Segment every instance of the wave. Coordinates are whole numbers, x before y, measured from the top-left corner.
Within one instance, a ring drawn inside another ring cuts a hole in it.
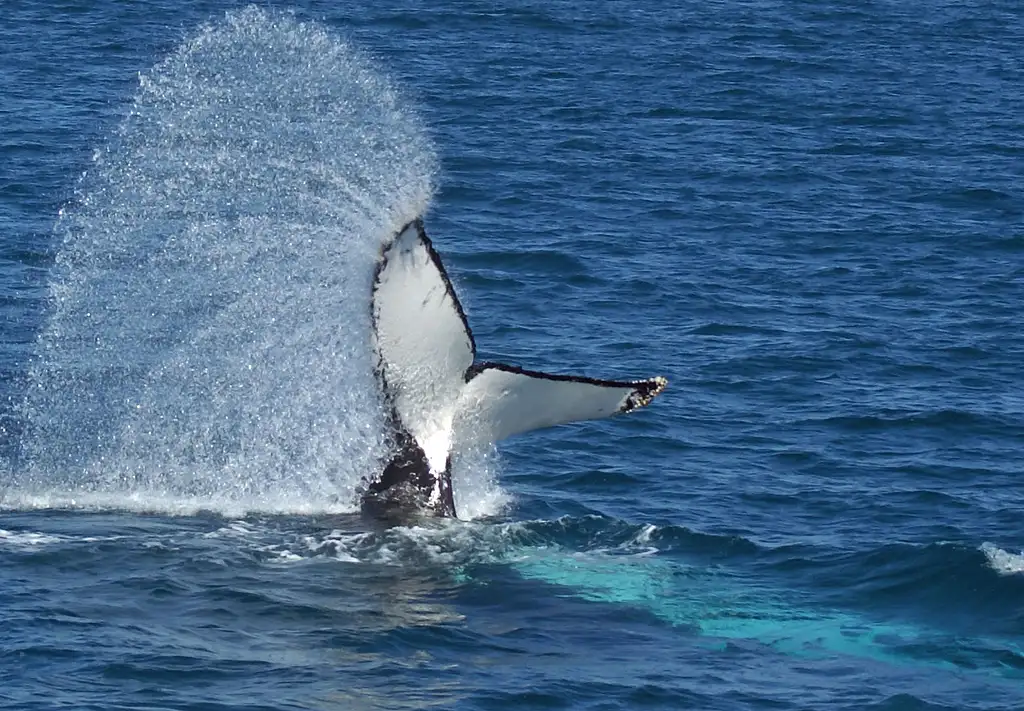
[[[979,549],[985,556],[991,568],[1001,575],[1011,575],[1024,574],[1024,552],[1017,554],[1011,553],[1001,549],[990,543],[986,542],[981,545]]]
[[[161,550],[180,559],[182,565],[252,568],[334,563],[355,580],[401,580],[423,593],[518,585],[524,593],[550,600],[569,597],[597,605],[612,606],[715,647],[737,643],[756,644],[799,658],[863,658],[898,666],[917,666],[1018,678],[1024,673],[1024,651],[1008,635],[1006,623],[999,630],[963,623],[964,609],[984,605],[987,618],[1013,616],[1019,596],[1013,590],[991,591],[979,597],[979,575],[986,571],[975,549],[972,575],[961,569],[960,558],[973,552],[963,546],[946,544],[921,547],[887,546],[872,552],[813,558],[805,548],[771,549],[728,537],[698,534],[679,526],[629,523],[598,516],[568,517],[552,521],[432,520],[384,529],[355,515],[302,517],[262,515],[241,520],[213,518],[148,523],[134,519],[111,521],[91,515],[74,515],[54,532],[38,530],[38,514],[25,513],[0,534],[0,549],[47,566],[71,559],[79,566]],[[856,594],[843,604],[828,597],[828,578],[819,576],[813,587],[804,578],[766,575],[759,563],[774,558],[827,566],[840,585]],[[935,579],[935,558],[946,557],[945,577],[966,580],[960,592]],[[899,589],[907,575],[913,578],[901,605],[892,603],[893,581]],[[921,608],[933,607],[942,595],[941,615],[919,613]],[[870,566],[877,568],[877,580],[865,575]],[[722,555],[731,549],[743,552],[739,556]],[[891,578],[893,560],[897,563],[896,579]],[[999,548],[985,548],[998,558]]]

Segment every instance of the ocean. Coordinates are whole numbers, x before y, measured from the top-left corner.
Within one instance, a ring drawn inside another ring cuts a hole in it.
[[[169,2],[5,1],[0,26],[0,705],[6,709],[427,709],[1024,709],[1024,46],[1024,7],[1017,2],[571,2]],[[373,371],[368,293],[382,242],[420,214],[463,302],[482,358],[550,372],[620,379],[667,376],[668,390],[638,413],[528,433],[486,451],[454,452],[455,520],[414,520],[390,527],[359,515],[358,491],[388,448],[386,420]]]

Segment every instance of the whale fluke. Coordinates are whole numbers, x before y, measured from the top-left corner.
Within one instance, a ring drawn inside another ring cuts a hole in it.
[[[439,516],[456,516],[449,471],[451,448],[463,435],[492,442],[535,429],[633,411],[648,404],[668,383],[662,377],[633,381],[617,381],[545,373],[493,362],[476,363],[476,346],[466,315],[440,258],[426,234],[421,218],[404,225],[384,246],[374,275],[372,294],[373,345],[376,357],[376,374],[389,410],[394,442],[393,455],[381,474],[368,482],[363,495],[363,510],[384,517],[399,516],[418,511]]]

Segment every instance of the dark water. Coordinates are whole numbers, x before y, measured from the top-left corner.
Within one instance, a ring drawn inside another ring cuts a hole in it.
[[[0,700],[7,709],[586,708],[1024,709],[1024,334],[1024,13],[1018,3],[611,3],[307,4],[286,12],[233,12],[233,3],[14,2],[4,4],[0,30],[0,364],[4,392],[0,529]],[[381,450],[382,427],[368,359],[366,294],[376,247],[391,224],[421,210],[432,192],[426,223],[462,294],[482,355],[535,368],[608,377],[667,375],[671,388],[648,409],[624,418],[559,428],[503,443],[497,456],[467,457],[456,473],[456,499],[466,521],[382,529],[354,515],[355,488]]]

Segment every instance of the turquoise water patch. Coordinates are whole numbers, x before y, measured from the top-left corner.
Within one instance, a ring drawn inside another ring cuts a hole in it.
[[[907,623],[874,621],[854,613],[817,609],[795,602],[787,605],[786,596],[796,597],[799,593],[770,589],[739,578],[727,570],[687,565],[653,555],[620,555],[597,552],[576,553],[552,549],[540,549],[515,558],[511,566],[522,576],[572,590],[566,594],[595,602],[630,606],[647,612],[672,625],[692,630],[712,641],[749,640],[764,644],[785,654],[806,657],[830,657],[840,655],[870,659],[900,665],[925,665],[952,670],[965,669],[1020,675],[1024,670],[1024,657],[1019,646],[985,639],[970,640],[956,639],[939,631]]]

